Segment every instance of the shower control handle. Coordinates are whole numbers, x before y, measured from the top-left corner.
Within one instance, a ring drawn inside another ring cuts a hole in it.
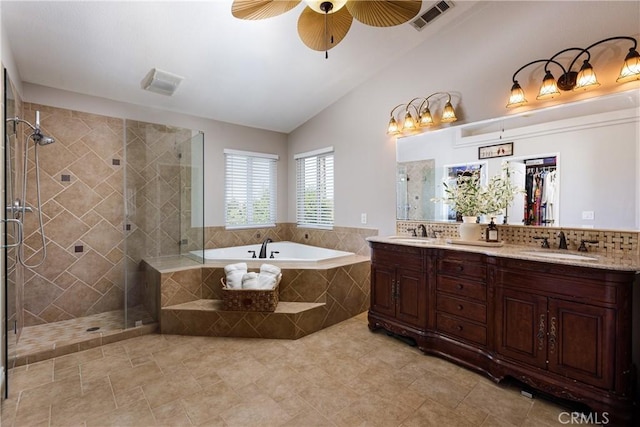
[[[6,206],[6,210],[7,212],[11,212],[14,216],[18,213],[23,212],[33,212],[33,208],[29,206],[22,206],[21,203],[20,199],[16,199],[13,203],[14,204],[8,205]]]

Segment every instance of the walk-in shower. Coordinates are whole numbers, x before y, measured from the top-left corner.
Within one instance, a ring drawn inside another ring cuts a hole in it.
[[[4,349],[3,366],[9,370],[36,360],[42,360],[153,331],[157,326],[159,290],[149,284],[140,262],[151,257],[167,257],[202,248],[204,244],[203,183],[203,134],[190,129],[136,121],[23,101],[5,74],[4,159],[4,230],[3,255],[0,259],[6,261],[2,270],[6,305],[3,320]],[[7,383],[10,389],[11,375],[9,371]]]
[[[18,248],[17,255],[17,259],[24,267],[31,268],[36,268],[40,266],[45,262],[47,253],[46,248],[46,240],[43,223],[40,184],[40,167],[39,162],[38,147],[54,143],[55,139],[42,133],[40,126],[40,112],[36,110],[35,117],[35,126],[26,120],[16,117],[6,119],[6,126],[13,126],[12,133],[17,134],[17,125],[21,123],[27,125],[31,130],[25,134],[25,138],[23,158],[21,196],[16,198],[13,193],[13,185],[8,186],[9,190],[8,198],[11,202],[6,207],[8,214],[12,217],[9,223],[18,228],[13,234],[19,240],[13,244]],[[30,141],[34,141],[35,181],[36,201],[35,214],[37,215],[42,246],[40,258],[36,263],[28,264],[25,258],[24,245],[24,237],[23,232],[26,213],[33,213],[33,207],[27,205],[28,161],[28,153],[31,145]],[[6,144],[7,150],[11,150],[11,144]],[[11,158],[11,153],[7,154]]]

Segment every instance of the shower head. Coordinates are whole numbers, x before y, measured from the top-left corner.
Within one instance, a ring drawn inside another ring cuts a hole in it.
[[[47,145],[51,144],[55,142],[55,138],[47,136],[42,134],[38,128],[31,136],[35,143],[41,146]]]
[[[16,117],[6,119],[6,123],[13,122],[14,126],[19,123],[23,123],[30,127],[34,131],[29,137],[34,140],[34,142],[41,146],[50,144],[55,142],[54,138],[42,134],[40,127],[40,112],[36,110],[35,117],[35,126],[27,121],[16,116]]]

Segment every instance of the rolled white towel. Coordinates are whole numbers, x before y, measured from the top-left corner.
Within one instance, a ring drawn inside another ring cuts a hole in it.
[[[272,289],[275,287],[278,276],[281,274],[281,269],[275,265],[267,264],[262,264],[260,268],[260,272],[258,278],[258,289]]]
[[[247,273],[247,263],[237,263],[235,264],[230,264],[224,267],[224,269],[226,276],[226,287],[230,289],[242,289],[242,281],[243,275]]]
[[[242,277],[242,289],[258,289],[258,273],[254,272],[247,272],[249,273],[245,273]]]
[[[279,274],[280,276],[281,270],[279,267],[269,264],[262,264],[260,268],[260,274],[264,274],[266,276],[271,276],[275,278],[277,278]]]
[[[276,277],[274,277],[270,275],[266,275],[262,273],[261,272],[258,276],[257,281],[257,288],[260,289],[268,290],[270,289],[274,289],[276,284]]]

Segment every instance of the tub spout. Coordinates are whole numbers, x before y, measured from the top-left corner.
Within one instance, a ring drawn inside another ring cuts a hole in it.
[[[267,258],[267,244],[271,242],[273,242],[273,240],[269,238],[266,238],[263,242],[260,250],[258,258]]]

